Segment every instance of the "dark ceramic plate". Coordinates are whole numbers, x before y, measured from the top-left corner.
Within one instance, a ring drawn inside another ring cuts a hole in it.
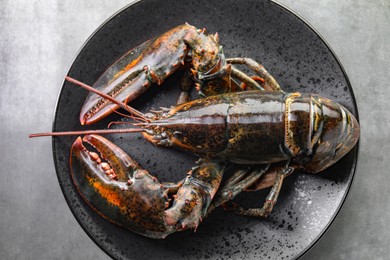
[[[317,93],[341,103],[357,116],[357,110],[351,86],[341,65],[327,44],[310,26],[284,7],[269,1],[253,0],[239,1],[233,0],[221,1],[197,0],[192,1],[166,0],[144,0],[122,10],[101,26],[84,45],[67,74],[88,84],[92,84],[106,68],[128,50],[151,38],[160,34],[177,25],[187,22],[200,28],[207,27],[209,33],[218,32],[227,57],[251,57],[261,62],[271,72],[286,91],[293,91]],[[163,240],[153,240],[134,234],[103,219],[84,202],[75,189],[69,175],[69,151],[75,137],[53,138],[53,154],[60,185],[71,210],[82,227],[98,246],[113,258],[134,259],[155,258],[186,259],[213,258],[228,259],[247,258],[290,259],[297,258],[309,249],[321,236],[336,216],[345,199],[353,178],[358,152],[357,147],[338,163],[321,174],[313,175],[301,173],[289,177],[283,186],[280,198],[271,216],[265,220],[239,216],[217,209],[202,223],[196,233],[189,231],[176,233]],[[147,143],[137,135],[112,135],[108,137],[125,150],[162,181],[178,181],[194,164],[196,157],[173,150],[157,148]],[[87,129],[79,125],[78,117],[81,106],[88,92],[65,82],[58,100],[53,131]],[[178,76],[174,76],[161,87],[153,89],[131,105],[144,111],[149,109],[173,105],[177,97]],[[247,205],[261,205],[266,191],[239,198]],[[119,116],[114,115],[89,128],[104,128],[109,121],[120,120]]]

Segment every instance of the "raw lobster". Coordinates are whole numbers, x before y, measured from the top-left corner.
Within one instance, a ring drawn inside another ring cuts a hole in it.
[[[196,229],[203,218],[214,208],[221,205],[240,214],[263,217],[270,214],[279,194],[284,178],[295,169],[300,168],[313,173],[321,171],[334,164],[355,146],[359,137],[359,124],[353,115],[344,107],[333,101],[314,94],[286,93],[262,65],[249,58],[225,58],[217,35],[208,35],[192,26],[186,24],[177,27],[127,53],[110,67],[97,81],[92,88],[69,77],[66,79],[91,91],[81,109],[80,124],[92,124],[121,107],[132,113],[136,128],[100,131],[50,133],[50,135],[87,134],[83,139],[79,136],[72,147],[72,177],[79,192],[89,205],[106,218],[139,234],[154,238],[163,238],[176,231],[191,228]],[[183,180],[177,183],[161,183],[115,144],[96,134],[108,132],[141,132],[146,139],[157,146],[172,147],[195,154],[202,158]],[[180,68],[187,70],[181,84],[182,91],[176,106],[145,114],[126,105],[146,91],[153,84],[162,84],[165,79]],[[254,190],[270,186],[271,190],[262,208],[247,209],[231,202],[235,196],[244,190]],[[229,163],[255,165],[249,170],[237,170],[221,186],[221,181],[226,168]],[[247,65],[256,75],[251,77],[236,68],[235,64]],[[202,98],[190,101],[189,94],[194,84]],[[84,143],[92,145],[100,154],[88,150]],[[264,181],[263,176],[271,176]]]

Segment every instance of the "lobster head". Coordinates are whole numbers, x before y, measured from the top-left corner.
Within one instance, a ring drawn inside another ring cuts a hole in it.
[[[329,167],[338,161],[350,151],[356,144],[359,138],[360,132],[359,123],[350,111],[338,103],[329,99],[316,95],[302,95],[295,98],[290,107],[290,112],[297,120],[290,125],[290,131],[292,127],[293,132],[298,133],[304,130],[308,134],[299,136],[293,145],[298,145],[300,150],[297,154],[296,161],[300,164],[307,170],[314,173],[322,171]]]

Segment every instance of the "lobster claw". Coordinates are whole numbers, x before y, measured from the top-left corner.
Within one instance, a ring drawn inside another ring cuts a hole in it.
[[[168,202],[168,197],[164,195],[165,190],[159,182],[146,171],[140,168],[136,162],[132,159],[118,147],[103,137],[95,135],[87,135],[83,140],[79,137],[74,143],[72,147],[73,158],[77,159],[72,161],[72,170],[71,174],[75,185],[81,195],[94,210],[107,219],[132,231],[145,236],[156,238],[162,238],[174,231],[173,227],[165,225],[164,221],[161,221],[164,217],[165,202]],[[100,156],[96,153],[88,151],[86,147],[83,145],[83,141],[95,147],[100,152]]]
[[[215,73],[217,77],[222,73],[216,73],[220,68],[221,62],[220,48],[217,42],[217,37],[206,35],[201,29],[200,33],[195,27],[188,24],[184,24],[176,27],[155,38],[144,43],[127,53],[108,68],[93,86],[96,89],[118,100],[126,103],[130,102],[142,94],[154,83],[161,85],[167,77],[187,64],[191,65],[195,72],[206,73]],[[81,124],[91,124],[101,119],[119,107],[94,93],[90,93],[85,101],[81,111],[80,118]]]
[[[185,64],[185,58],[187,57],[188,47],[184,40],[188,32],[195,30],[195,27],[185,24],[175,28],[154,39],[148,41],[144,43],[127,53],[108,68],[93,86],[93,87],[110,96],[116,99],[126,103],[130,102],[142,94],[154,83],[161,85],[165,79]],[[81,111],[80,118],[81,124],[91,124],[101,119],[119,107],[105,99],[91,92],[85,101]]]
[[[145,86],[145,82],[148,82],[147,75],[142,66],[134,66],[137,59],[143,51],[150,45],[150,41],[147,41],[128,52],[109,67],[99,78],[93,85],[92,87],[121,101],[130,102],[147,90],[147,86]],[[80,116],[80,121],[82,125],[95,123],[119,108],[119,106],[111,102],[92,92],[89,92],[81,109]]]
[[[105,218],[136,233],[153,238],[164,238],[171,233],[189,228],[197,228],[201,219],[206,215],[208,207],[218,188],[221,180],[224,168],[222,164],[205,162],[193,170],[191,175],[177,184],[167,183],[161,183],[153,176],[143,169],[128,155],[113,143],[98,135],[88,135],[83,138],[79,137],[74,143],[71,150],[72,157],[71,162],[71,176],[76,187],[83,199],[96,211]],[[83,143],[93,146],[98,152],[89,151]]]
[[[201,221],[207,214],[209,206],[217,191],[221,182],[224,170],[224,164],[212,162],[204,161],[197,167],[195,167],[185,179],[182,185],[175,196],[176,198],[170,208],[165,211],[165,222],[169,225],[174,225],[179,230],[183,230],[189,228],[196,230]]]

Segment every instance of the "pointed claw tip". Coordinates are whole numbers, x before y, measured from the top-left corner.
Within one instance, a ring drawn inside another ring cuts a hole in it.
[[[82,148],[83,147],[82,138],[79,136],[75,141],[73,145],[75,147]]]
[[[215,42],[218,43],[219,41],[219,36],[217,31],[214,35]]]
[[[82,143],[82,139],[81,136],[78,136],[76,140],[77,141]]]
[[[85,125],[86,121],[85,117],[83,116],[81,117],[80,118],[80,123],[82,126]]]
[[[85,135],[82,140],[85,142],[86,142],[90,143],[92,139],[93,135]]]
[[[195,234],[198,228],[199,224],[195,224],[194,228],[194,232]]]

